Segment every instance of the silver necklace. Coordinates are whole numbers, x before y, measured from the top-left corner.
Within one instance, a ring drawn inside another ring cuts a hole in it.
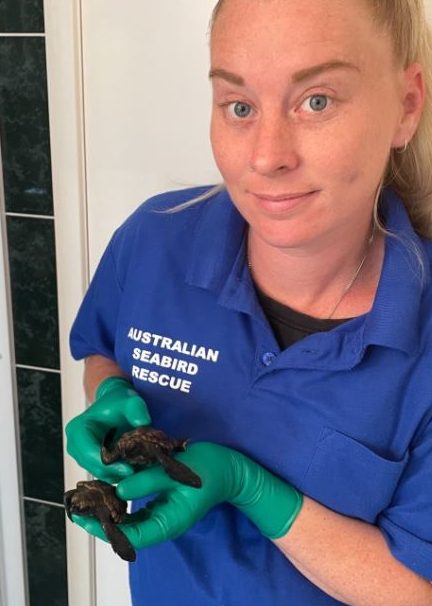
[[[327,319],[332,319],[336,311],[346,296],[353,286],[361,271],[368,257],[372,244],[374,240],[375,232],[375,223],[372,229],[371,234],[368,239],[365,253],[349,282],[344,288],[342,294],[333,307],[330,314],[327,317]],[[248,253],[248,257],[247,264],[249,269],[252,275],[252,265],[250,261],[250,256]]]
[[[371,234],[368,239],[367,246],[365,253],[359,265],[356,269],[351,279],[345,287],[343,291],[341,296],[332,309],[330,314],[327,317],[327,319],[332,319],[336,311],[343,300],[347,294],[351,289],[360,273],[368,257],[372,244],[374,240],[375,230],[375,226],[374,224]]]

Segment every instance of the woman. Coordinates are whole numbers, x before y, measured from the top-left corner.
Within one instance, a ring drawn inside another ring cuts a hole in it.
[[[140,207],[113,236],[76,319],[71,336],[73,356],[86,359],[85,384],[91,407],[67,425],[69,454],[97,477],[116,483],[119,497],[134,500],[135,515],[122,527],[139,554],[130,568],[133,604],[186,605],[397,605],[424,606],[432,604],[432,407],[430,372],[432,357],[430,260],[432,187],[430,165],[432,139],[430,39],[420,0],[304,0],[223,0],[215,7],[211,37],[211,80],[214,92],[211,143],[225,186],[162,194]],[[151,423],[176,436],[189,435],[193,443],[178,457],[201,476],[203,488],[189,488],[168,478],[159,466],[136,473],[125,462],[103,467],[98,452],[107,429]],[[73,517],[95,535],[105,538],[95,520]],[[157,493],[161,496],[147,508],[143,505]]]

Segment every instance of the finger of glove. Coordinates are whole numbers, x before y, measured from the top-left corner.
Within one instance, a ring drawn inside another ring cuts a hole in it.
[[[133,468],[125,464],[116,464],[116,463],[105,467],[98,472],[92,475],[97,479],[102,480],[111,484],[116,484],[126,478],[133,476],[134,472]],[[113,471],[110,470],[111,467],[115,467]]]
[[[175,497],[164,500],[156,500],[148,510],[149,514],[144,521],[134,524],[121,524],[119,525],[135,549],[146,547],[160,543],[178,537],[192,526],[201,516],[191,508],[186,506],[184,502],[180,502]]]
[[[89,453],[91,460],[99,456],[101,446],[106,430],[101,424],[87,420],[81,416],[74,419],[66,425],[65,432],[67,440],[67,451],[73,458],[77,459],[82,457],[82,453]]]
[[[126,463],[116,462],[106,466],[101,460],[99,444],[92,444],[88,443],[85,450],[81,448],[77,448],[69,443],[67,448],[68,452],[82,468],[86,469],[89,473],[99,479],[112,483],[123,479],[133,475],[134,471],[133,467]]]
[[[131,425],[135,426],[140,425],[146,425],[150,423],[150,416],[144,401],[138,394],[129,388],[126,393],[122,390],[114,390],[108,392],[89,406],[84,413],[75,419],[87,423],[95,423],[101,426],[103,434],[112,427],[117,427],[125,424],[125,421]]]
[[[67,451],[71,457],[75,459],[77,463],[95,477],[102,479],[111,483],[116,482],[133,474],[134,470],[128,463],[116,462],[106,466],[101,459],[101,445],[107,429],[99,423],[84,419],[77,419],[72,421],[66,426],[67,444]]]
[[[149,412],[145,403],[139,396],[129,398],[125,407],[125,416],[127,421],[134,427],[138,427],[143,425],[147,425],[151,424],[151,418]]]
[[[79,415],[68,422],[65,427],[65,433],[69,442],[76,443],[87,439],[94,440],[101,442],[111,425],[104,420],[99,418],[94,418],[88,411],[80,415]]]
[[[155,466],[136,473],[119,482],[116,489],[118,497],[123,500],[132,500],[178,487],[183,486],[168,476],[161,466]]]
[[[108,540],[104,532],[100,523],[96,518],[88,516],[83,516],[72,514],[72,520],[74,523],[82,528],[91,535],[108,542]]]

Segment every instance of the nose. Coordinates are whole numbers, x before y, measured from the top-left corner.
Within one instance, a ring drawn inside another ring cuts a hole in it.
[[[297,167],[300,161],[294,139],[293,126],[288,124],[286,117],[274,115],[264,118],[256,125],[250,159],[250,166],[251,170],[264,176],[270,176],[282,174],[291,171]]]

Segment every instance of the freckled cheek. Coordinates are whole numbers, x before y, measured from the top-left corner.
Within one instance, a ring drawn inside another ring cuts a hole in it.
[[[318,162],[321,166],[320,172],[326,179],[326,176],[334,182],[344,186],[352,185],[360,181],[366,172],[369,165],[374,160],[368,157],[370,154],[370,146],[362,144],[360,140],[356,140],[346,141],[342,136],[332,138],[337,144],[333,149],[326,146],[320,148],[326,150],[326,154],[322,156]],[[369,154],[365,152],[369,149]]]
[[[380,119],[365,108],[363,112],[351,119],[351,127],[348,125],[344,132],[339,130],[339,136],[332,139],[339,142],[334,151],[335,155],[332,162],[333,166],[333,173],[342,184],[353,185],[360,183],[374,184],[381,178],[388,160],[392,128],[392,121],[388,118],[389,126],[385,123],[387,119],[384,114]]]
[[[339,183],[350,186],[354,184],[360,180],[363,174],[362,164],[361,166],[357,161],[348,161],[347,163],[346,158],[339,165],[333,166],[333,173]]]
[[[247,166],[240,158],[239,154],[236,154],[234,149],[230,146],[228,142],[224,141],[221,145],[217,144],[213,145],[213,152],[216,164],[225,181],[239,181],[246,170]]]
[[[247,168],[247,162],[246,151],[243,138],[231,133],[217,120],[213,118],[211,123],[210,136],[214,159],[222,175],[227,182],[233,179],[239,179],[243,173]]]
[[[342,170],[337,171],[341,182],[349,186],[360,184],[375,184],[381,177],[384,170],[383,160],[384,161],[382,152],[374,149],[373,143],[369,145],[365,143],[357,154],[353,151],[350,158],[349,155],[341,166]],[[367,154],[364,150],[368,150]]]

